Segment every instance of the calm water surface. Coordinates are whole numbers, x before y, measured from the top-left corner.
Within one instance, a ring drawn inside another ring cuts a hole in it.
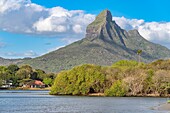
[[[118,98],[112,97],[90,97],[70,96],[54,96],[48,95],[48,91],[19,91],[21,90],[13,91],[1,90],[0,93],[0,113],[170,113],[169,111],[162,111],[152,110],[153,107],[161,104],[165,102],[166,102],[166,98],[144,98],[136,97],[138,98],[130,97],[116,97]]]

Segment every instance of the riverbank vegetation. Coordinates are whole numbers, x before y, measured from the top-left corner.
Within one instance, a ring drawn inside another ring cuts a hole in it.
[[[17,87],[21,87],[26,83],[33,80],[37,80],[41,81],[47,86],[51,86],[56,75],[53,73],[45,73],[45,71],[38,69],[34,69],[30,66],[28,65],[24,65],[19,67],[16,65],[10,65],[8,66],[0,66],[0,86],[8,87],[12,87],[16,88]]]
[[[154,62],[147,64],[141,62],[122,60],[115,63],[111,66],[101,66],[89,64],[85,64],[80,66],[77,66],[70,70],[64,70],[57,74],[51,73],[46,73],[42,70],[38,69],[34,69],[28,65],[24,65],[19,67],[16,65],[0,66],[0,86],[1,86],[8,82],[12,83],[12,87],[17,88],[23,86],[27,82],[33,80],[38,80],[43,82],[48,87],[52,86],[50,94],[57,95],[93,95],[98,94],[106,96],[166,96],[170,95],[170,60],[158,60]]]
[[[111,66],[106,67],[102,66],[93,65],[89,64],[85,64],[81,66],[74,67],[73,69],[60,72],[57,76],[51,89],[51,90],[50,94],[57,95],[61,94],[62,95],[88,95],[92,93],[102,93],[106,96],[167,96],[170,92],[170,60],[158,60],[154,62],[147,64],[143,63],[139,63],[135,61],[131,61],[123,60],[115,63]]]

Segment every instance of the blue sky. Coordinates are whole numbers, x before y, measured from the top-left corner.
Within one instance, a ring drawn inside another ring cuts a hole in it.
[[[169,14],[170,8],[169,10],[170,1],[168,0],[127,0],[104,0],[106,1],[100,0],[86,0],[82,1],[78,0],[64,0],[60,1],[56,0],[32,0],[32,2],[39,4],[43,6],[51,8],[51,7],[60,6],[65,8],[69,10],[76,10],[78,9],[86,11],[88,13],[97,14],[104,9],[108,9],[112,12],[114,16],[124,16],[128,18],[132,18],[143,19],[147,21],[170,21],[170,16],[168,16]]]
[[[88,24],[94,20],[95,16],[103,10],[108,9],[112,12],[113,18],[122,28],[127,30],[134,29],[138,29],[141,35],[148,40],[162,45],[170,49],[170,18],[169,14],[170,10],[169,8],[170,2],[169,0],[160,1],[162,0],[105,0],[87,0],[83,1],[73,0],[25,0],[1,0],[0,3],[0,57],[9,58],[17,58],[32,57],[36,57],[57,49],[78,40],[84,38],[85,34],[85,29]]]

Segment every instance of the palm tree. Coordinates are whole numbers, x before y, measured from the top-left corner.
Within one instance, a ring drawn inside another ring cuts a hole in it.
[[[138,60],[139,63],[140,61],[140,55],[142,54],[142,50],[138,49],[140,50],[137,50]]]

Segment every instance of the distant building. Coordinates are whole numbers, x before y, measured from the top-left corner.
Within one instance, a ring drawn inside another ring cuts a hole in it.
[[[2,83],[3,83],[1,87],[2,88],[11,88],[13,84],[12,82],[14,81],[11,80],[7,80],[9,81],[3,80]]]
[[[46,85],[42,82],[38,80],[33,80],[23,85],[23,87],[30,88],[44,88],[45,86]]]

